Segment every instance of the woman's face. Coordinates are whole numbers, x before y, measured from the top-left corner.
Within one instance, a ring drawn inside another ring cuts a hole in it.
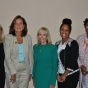
[[[68,39],[70,34],[70,31],[68,25],[64,24],[61,28],[60,31],[60,35],[62,38],[63,39]]]
[[[16,32],[22,32],[23,28],[24,30],[24,25],[22,19],[20,19],[20,18],[16,20],[14,24],[14,28]]]
[[[47,42],[47,36],[45,32],[43,31],[41,31],[38,35],[38,40],[39,40],[41,44],[46,44]]]
[[[88,21],[85,27],[85,31],[87,32],[88,35]]]

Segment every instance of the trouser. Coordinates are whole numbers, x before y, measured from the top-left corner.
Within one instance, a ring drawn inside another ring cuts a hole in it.
[[[86,76],[83,75],[82,78],[82,88],[87,88],[86,85]]]
[[[10,82],[11,75],[7,73],[6,74],[6,84],[7,88],[28,88],[29,82],[29,78],[30,74],[28,74],[28,72],[26,68],[26,66],[23,66],[26,64],[22,63],[18,63],[21,65],[17,66],[20,68],[17,70],[16,77],[16,82],[12,84],[12,82]]]
[[[0,88],[4,88],[5,84],[5,73],[4,72],[0,72]]]

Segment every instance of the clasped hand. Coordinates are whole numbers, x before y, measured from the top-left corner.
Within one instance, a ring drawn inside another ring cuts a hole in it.
[[[82,74],[83,74],[85,77],[88,73],[86,66],[82,65],[81,64],[81,68],[80,66]]]
[[[57,76],[57,80],[60,82],[64,82],[66,78],[66,75],[64,74],[60,75],[62,76],[58,75]]]

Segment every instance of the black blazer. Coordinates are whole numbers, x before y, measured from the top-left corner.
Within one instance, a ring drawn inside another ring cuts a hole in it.
[[[65,68],[65,70],[68,68],[74,70],[78,69],[78,65],[77,60],[79,55],[79,51],[78,42],[77,44],[76,40],[74,40],[70,38],[69,38],[66,44],[65,50],[64,48],[60,53],[60,59],[62,63]],[[61,41],[61,40],[55,43],[57,44],[54,44],[58,47]]]
[[[0,75],[2,75],[4,76],[5,72],[4,67],[4,62],[5,56],[3,47],[3,43],[0,43]],[[2,76],[0,76],[0,77],[1,77]]]

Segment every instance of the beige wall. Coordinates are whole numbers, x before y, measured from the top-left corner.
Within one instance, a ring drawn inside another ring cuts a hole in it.
[[[59,33],[59,27],[63,18],[71,18],[73,22],[72,26],[73,28],[71,35],[71,37],[75,39],[77,36],[83,33],[84,33],[83,22],[83,21],[87,16],[88,18],[88,0],[0,0],[0,23],[4,28],[5,34],[7,34],[9,29],[10,24],[13,19],[16,15],[21,15],[26,19],[28,26],[28,31],[29,31],[28,33],[32,36],[33,44],[36,43],[36,34],[39,28],[43,26],[48,27],[50,31],[52,40],[54,44],[57,40],[61,39],[60,38]],[[33,84],[31,83],[30,83],[31,85],[30,86]],[[32,88],[34,87],[29,87]]]

